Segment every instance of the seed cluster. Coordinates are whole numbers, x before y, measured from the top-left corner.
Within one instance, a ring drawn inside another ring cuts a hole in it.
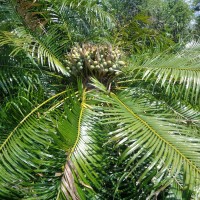
[[[82,73],[88,73],[96,75],[119,75],[121,72],[121,68],[125,66],[125,62],[121,60],[122,55],[121,54],[120,50],[116,49],[113,50],[111,46],[105,45],[100,45],[84,44],[81,46],[77,46],[73,48],[72,48],[71,52],[66,55],[66,59],[67,69],[68,70],[70,74],[76,75],[81,72]]]

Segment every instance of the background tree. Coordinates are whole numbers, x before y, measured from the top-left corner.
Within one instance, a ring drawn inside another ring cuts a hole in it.
[[[196,37],[199,37],[200,29],[200,16],[199,11],[200,13],[200,8],[199,6],[200,2],[198,0],[194,0],[192,3],[193,8],[195,17],[194,18],[194,25],[195,23],[194,28],[194,33]]]
[[[191,31],[189,27],[189,22],[191,21],[192,17],[192,10],[189,5],[189,4],[182,0],[175,0],[159,1],[155,3],[153,0],[150,1],[147,1],[145,6],[143,7],[145,8],[147,12],[149,12],[153,19],[155,28],[156,28],[162,31],[168,35],[172,40],[176,42],[180,42],[180,40],[183,40]]]
[[[132,53],[153,51],[153,52],[165,50],[174,45],[174,43],[183,42],[190,40],[190,36],[189,38],[188,35],[191,31],[189,27],[189,23],[192,17],[192,11],[189,6],[186,2],[181,0],[177,1],[172,0],[170,1],[157,1],[153,0],[149,1],[144,0],[142,1],[122,1],[120,0],[115,2],[111,1],[110,2],[113,8],[113,13],[116,17],[118,22],[115,30],[113,34],[115,39],[116,44],[121,46]]]

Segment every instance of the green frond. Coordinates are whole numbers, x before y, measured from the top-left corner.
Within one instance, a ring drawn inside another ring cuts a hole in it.
[[[177,90],[177,92],[179,96],[182,92],[184,95],[184,99],[188,99],[188,98],[195,102],[197,104],[199,104],[199,97],[200,99],[199,93],[200,95],[199,89],[199,85],[200,67],[198,63],[196,66],[194,65],[190,67],[186,66],[184,66],[178,67],[177,65],[170,67],[163,67],[159,68],[153,67],[146,70],[144,75],[143,78],[147,81],[150,76],[152,75],[157,78],[154,83],[161,83],[161,86],[165,86],[166,88],[166,93],[171,94],[173,90]],[[176,88],[177,84],[179,86]],[[169,61],[168,64],[170,64]]]
[[[0,158],[1,156],[0,167],[1,170],[0,175],[0,197],[4,198],[5,196],[10,198],[25,197],[32,186],[32,182],[35,182],[37,186],[37,180],[43,181],[46,183],[47,195],[53,195],[52,194],[48,194],[49,190],[54,184],[51,184],[56,180],[49,181],[43,175],[49,171],[45,166],[52,166],[51,169],[52,171],[49,175],[59,169],[63,164],[64,160],[60,150],[57,149],[57,153],[53,154],[51,153],[55,151],[55,145],[52,139],[51,134],[55,133],[55,128],[49,118],[43,116],[38,113],[42,111],[41,110],[42,106],[46,105],[51,101],[56,99],[60,96],[64,95],[67,92],[63,91],[42,103],[34,109],[20,121],[16,127],[10,132],[0,147]],[[54,154],[60,153],[59,157]],[[55,189],[53,192],[51,193],[55,193]]]
[[[70,20],[70,18],[71,18],[75,19],[76,22],[81,22],[79,25],[85,21],[86,25],[87,23],[88,22],[96,26],[100,25],[100,24],[104,26],[105,24],[108,26],[112,25],[113,18],[112,17],[109,13],[104,10],[105,8],[110,6],[108,2],[106,1],[102,1],[98,3],[97,1],[91,0],[86,1],[86,0],[81,1],[77,0],[63,0],[61,1],[56,1],[56,4],[60,6],[61,8],[60,10],[61,12],[66,11],[68,12],[68,17],[70,16],[71,17],[67,19],[66,17],[65,20],[66,22]]]
[[[142,165],[146,159],[150,157],[151,158],[151,162],[143,172],[141,173],[137,183],[139,184],[149,177],[154,184],[154,190],[152,187],[152,191],[156,191],[156,188],[165,188],[172,182],[174,177],[176,177],[180,174],[184,174],[182,182],[184,186],[195,193],[196,192],[199,196],[199,187],[200,181],[199,177],[200,173],[199,150],[200,136],[191,134],[191,129],[185,125],[179,124],[177,119],[173,117],[170,113],[156,113],[155,110],[159,108],[152,103],[148,106],[143,104],[143,100],[136,98],[127,91],[116,94],[112,93],[108,94],[98,94],[94,93],[93,96],[100,102],[110,106],[102,109],[101,115],[104,117],[102,123],[108,124],[112,124],[116,126],[116,130],[110,133],[111,141],[116,142],[116,145],[120,147],[122,144],[127,146],[120,159],[121,161],[129,160],[122,180],[130,175]],[[146,153],[135,164],[135,160],[142,155],[142,151]],[[101,110],[101,106],[96,108]],[[197,191],[193,190],[197,187]]]
[[[0,37],[0,45],[10,45],[14,47],[13,52],[12,50],[11,55],[15,55],[22,51],[26,53],[42,65],[48,65],[51,69],[55,71],[56,70],[63,73],[64,74],[68,74],[65,67],[64,66],[58,58],[60,57],[56,48],[55,43],[53,43],[56,36],[55,34],[50,35],[47,39],[47,37],[44,38],[34,37],[30,34],[22,27],[21,28],[17,28],[14,33],[7,32],[3,32]]]
[[[1,66],[0,64],[0,87],[1,93],[8,94],[15,93],[20,87],[27,88],[27,87],[32,85],[34,87],[32,88],[39,86],[41,83],[38,75],[32,72],[31,68],[22,68],[24,67],[19,64],[18,65],[16,60],[16,66],[12,66],[12,64],[10,63],[6,63],[8,64]]]
[[[0,154],[1,158],[0,165],[0,187],[3,188],[0,192],[0,197],[5,197],[14,198],[33,199],[86,199],[87,194],[91,197],[95,194],[93,187],[98,188],[99,186],[98,176],[94,169],[99,166],[100,156],[96,153],[99,149],[96,140],[96,133],[93,129],[95,121],[91,119],[92,114],[87,107],[86,91],[81,89],[77,93],[69,89],[53,96],[49,99],[39,105],[21,120],[0,146]]]
[[[37,91],[32,88],[29,89],[31,90],[21,89],[16,96],[17,97],[12,97],[6,98],[2,104],[1,103],[2,108],[0,110],[0,119],[1,117],[0,126],[0,134],[1,132],[0,139],[0,144],[2,144],[5,140],[9,134],[9,131],[12,131],[13,128],[37,105],[43,100],[43,91]],[[32,92],[34,92],[34,96],[30,94]]]
[[[55,71],[61,72],[64,74],[68,74],[64,65],[62,62],[63,58],[61,60],[61,50],[62,46],[58,45],[60,39],[60,35],[57,29],[48,29],[48,35],[46,29],[46,34],[37,32],[36,30],[32,30],[25,22],[26,18],[29,16],[26,12],[30,12],[30,16],[32,11],[24,11],[24,16],[21,16],[19,9],[23,12],[23,8],[24,9],[28,8],[27,3],[30,4],[30,2],[16,2],[12,0],[9,0],[4,3],[5,10],[1,12],[6,16],[9,21],[9,23],[11,31],[2,31],[0,37],[0,46],[5,45],[9,45],[13,47],[13,49],[10,53],[10,55],[17,55],[22,51],[34,62],[39,62],[42,66],[46,65],[50,68]],[[24,4],[21,8],[18,8],[20,3]],[[38,7],[34,4],[36,3],[32,3],[31,6],[34,7]],[[16,24],[19,25],[16,29]],[[15,26],[11,25],[15,23]],[[39,22],[34,22],[37,23]]]
[[[97,41],[102,43],[103,39],[105,42],[105,34],[108,34],[107,30],[112,28],[114,25],[114,21],[112,15],[105,10],[111,9],[111,7],[108,1],[103,1],[99,2],[93,1],[80,1],[74,0],[72,1],[65,0],[61,1],[55,1],[50,3],[47,9],[49,14],[48,18],[50,22],[48,25],[48,27],[54,28],[60,32],[64,36],[62,39],[62,43],[65,43],[68,48],[73,44],[86,42],[91,41]]]
[[[4,56],[1,54],[0,59],[2,58],[2,62],[0,65],[0,97],[1,95],[0,104],[0,144],[3,142],[7,135],[14,127],[18,123],[36,106],[41,103],[44,99],[44,87],[40,80],[40,75],[33,72],[29,63],[24,60],[26,64],[18,62],[20,61],[13,58],[7,60],[7,62],[4,62]],[[26,65],[26,67],[23,66]]]
[[[188,105],[183,103],[172,101],[174,100],[168,101],[170,100],[163,102],[161,100],[161,102],[165,108],[165,109],[169,110],[166,112],[170,112],[169,111],[174,115],[177,120],[179,120],[179,123],[182,123],[188,126],[198,129],[200,128],[200,113],[198,109],[194,109],[190,104]],[[193,131],[194,135],[196,131]],[[198,133],[200,134],[199,130]]]
[[[200,84],[199,80],[200,74],[200,66],[198,56],[200,56],[196,53],[192,54],[187,51],[185,53],[184,51],[175,55],[172,54],[167,56],[160,55],[154,58],[147,58],[146,61],[141,64],[139,60],[135,62],[136,61],[130,61],[130,67],[128,71],[129,74],[131,69],[132,73],[132,77],[130,77],[132,80],[141,78],[148,83],[151,83],[165,90],[167,94],[171,95],[172,93],[177,97],[181,98],[185,100],[189,100],[188,99],[198,105],[199,105],[200,94],[199,89],[200,91]]]
[[[177,121],[177,123],[183,124],[192,128],[197,129],[200,127],[200,117],[199,108],[192,105],[186,102],[177,100],[177,99],[172,96],[169,95],[169,96],[165,94],[165,92],[159,90],[157,91],[154,89],[153,93],[146,85],[141,85],[137,86],[128,87],[126,90],[128,90],[133,96],[139,98],[142,102],[143,100],[144,107],[149,108],[156,105],[156,109],[154,110],[155,114],[162,112],[164,114],[168,113],[172,114]],[[194,134],[197,131],[191,130]]]
[[[70,106],[71,112],[68,107],[65,107],[67,115],[66,121],[62,123],[62,129],[58,129],[63,138],[70,139],[68,138],[74,137],[71,140],[73,144],[71,149],[68,149],[67,156],[67,162],[65,166],[64,173],[61,181],[60,192],[58,195],[57,199],[67,199],[70,197],[73,199],[84,199],[86,198],[82,188],[86,188],[83,190],[88,190],[91,195],[95,192],[91,187],[99,188],[99,183],[94,168],[98,166],[99,158],[97,154],[98,147],[95,141],[95,133],[93,129],[94,121],[91,121],[91,114],[88,110],[86,100],[86,92],[84,89],[83,92],[78,100],[76,96],[72,95],[68,101],[69,107],[70,103],[73,107]],[[67,142],[64,143],[67,144]]]

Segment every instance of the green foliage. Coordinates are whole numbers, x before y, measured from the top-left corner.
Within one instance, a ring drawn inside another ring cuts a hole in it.
[[[158,51],[162,51],[172,46],[174,42],[177,43],[181,41],[186,41],[185,37],[187,37],[190,31],[189,27],[189,23],[192,17],[192,11],[187,3],[182,0],[175,1],[175,0],[166,1],[148,0],[138,1],[134,0],[128,1],[122,1],[118,0],[116,3],[112,3],[113,7],[115,8],[113,12],[116,16],[118,21],[118,26],[115,33],[115,41],[118,45],[118,43],[126,49],[131,51],[131,53],[139,52]]]
[[[0,41],[0,159],[0,199],[27,200],[78,200],[117,199],[122,200],[137,199],[200,199],[200,154],[199,150],[200,140],[200,84],[199,43],[188,48],[170,51],[173,42],[155,25],[154,16],[169,16],[149,12],[150,8],[154,11],[159,10],[160,6],[166,5],[166,10],[175,15],[180,22],[179,14],[184,18],[183,23],[187,23],[188,14],[185,19],[178,10],[178,5],[187,10],[182,1],[159,2],[156,6],[154,1],[129,1],[63,0],[40,0],[36,1],[22,0],[1,0],[0,9],[1,26]],[[175,33],[172,38],[176,40],[179,36]],[[173,33],[173,28],[167,32]]]
[[[197,16],[195,19],[195,28],[194,32],[197,36],[198,37],[199,37],[200,27],[200,16]]]
[[[174,44],[173,41],[166,37],[165,34],[155,29],[151,28],[152,24],[151,18],[147,16],[143,15],[136,15],[135,17],[131,19],[127,22],[127,21],[121,25],[115,30],[114,34],[115,40],[114,39],[115,44],[121,47],[126,51],[132,54],[135,53],[139,53],[146,52],[153,53],[162,51],[168,48],[172,45]]]
[[[152,16],[154,21],[154,26],[156,27],[163,32],[165,32],[168,36],[170,38],[176,43],[181,41],[185,39],[191,31],[189,27],[189,22],[191,21],[192,17],[192,11],[189,6],[185,1],[181,0],[175,1],[177,0],[172,0],[168,1],[164,1],[164,2],[159,4],[155,7],[151,13]]]

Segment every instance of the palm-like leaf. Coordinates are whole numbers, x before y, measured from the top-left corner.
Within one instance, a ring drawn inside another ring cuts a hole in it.
[[[200,81],[199,83],[200,72],[199,57],[198,51],[195,47],[194,49],[182,51],[181,53],[175,55],[165,56],[158,56],[153,59],[148,59],[141,65],[138,60],[135,64],[131,63],[130,69],[133,73],[139,75],[138,77],[142,76],[142,80],[149,81],[154,84],[158,84],[166,90],[167,94],[172,95],[172,94],[178,96],[183,99],[188,100],[188,99],[196,104],[199,104],[200,95],[199,88]],[[138,69],[142,71],[142,74],[138,73]],[[135,79],[135,75],[134,76]]]
[[[64,19],[65,22],[69,21],[71,17],[74,20],[78,20],[75,23],[79,21],[80,23],[82,20],[82,24],[85,20],[85,22],[89,21],[88,22],[96,26],[99,23],[104,23],[104,25],[107,24],[107,26],[111,26],[113,20],[111,16],[102,8],[104,7],[108,7],[110,6],[108,2],[106,1],[97,2],[93,0],[87,0],[89,1],[83,0],[84,1],[74,0],[63,0],[59,1],[55,1],[54,4],[55,8],[60,8],[59,11],[59,15],[57,16],[64,16],[62,17],[58,17],[57,20]],[[66,11],[68,15],[69,14],[67,19]],[[57,10],[56,13],[58,13]],[[87,15],[84,14],[88,13],[87,14]],[[65,10],[65,15],[64,13]]]
[[[19,190],[23,188],[21,182],[26,181],[30,182],[33,177],[37,177],[39,173],[43,173],[42,165],[48,165],[52,162],[50,160],[48,163],[47,159],[52,156],[47,151],[48,147],[51,146],[51,136],[47,134],[46,129],[41,129],[41,124],[44,123],[50,132],[53,128],[50,122],[48,125],[48,119],[44,119],[39,120],[39,116],[35,112],[44,105],[55,98],[65,93],[65,91],[52,97],[48,100],[41,104],[29,113],[15,128],[1,145],[0,149],[1,153],[1,169],[2,169],[0,177],[0,182],[2,190],[0,196],[5,196],[5,192],[9,198],[16,195],[23,196],[27,192],[26,189]],[[13,194],[9,193],[7,189],[11,186],[11,192],[13,189]],[[32,147],[33,143],[37,144],[33,149]],[[3,178],[6,173],[7,181]],[[30,169],[34,169],[35,173],[31,172]],[[17,169],[17,165],[21,167]],[[9,158],[8,155],[13,155]],[[31,149],[33,150],[31,153]]]
[[[80,89],[78,94],[69,89],[65,98],[66,91],[57,94],[44,102],[30,112],[7,137],[0,147],[1,155],[1,165],[0,182],[2,190],[0,196],[4,197],[5,195],[13,199],[18,195],[26,199],[66,199],[70,198],[75,199],[84,199],[85,195],[81,188],[85,188],[93,195],[92,185],[98,187],[97,175],[94,171],[93,167],[97,167],[100,158],[96,154],[98,147],[95,143],[95,133],[92,129],[94,122],[90,119],[91,114],[87,111],[86,96],[86,92]],[[47,109],[41,110],[42,106],[51,103],[49,102],[54,101],[54,105]],[[41,191],[42,187],[46,188],[45,192]],[[7,180],[3,179],[6,173]],[[51,170],[46,168],[51,165]],[[34,186],[30,183],[34,181]],[[56,151],[57,159],[54,151]],[[30,189],[33,192],[29,193]]]
[[[81,199],[85,199],[83,191],[82,193],[80,188],[77,184],[77,182],[83,186],[91,190],[90,181],[94,186],[99,187],[99,184],[97,179],[97,175],[94,171],[93,166],[97,167],[100,158],[96,154],[98,147],[95,141],[95,135],[94,129],[92,129],[94,125],[94,121],[91,121],[91,114],[92,113],[88,112],[86,101],[86,93],[84,90],[82,91],[81,102],[77,97],[73,95],[70,98],[70,103],[74,107],[65,107],[67,115],[68,116],[64,124],[63,123],[59,131],[63,138],[67,138],[66,145],[71,135],[74,138],[70,141],[73,141],[71,149],[68,149],[67,161],[61,183],[61,192],[58,197],[61,197],[61,199],[69,198],[70,195],[72,199],[77,199],[81,196]],[[72,108],[72,111],[68,110]],[[67,145],[66,148],[70,148]]]
[[[49,0],[29,1],[2,0],[0,6],[1,12],[0,57],[1,61],[0,72],[0,93],[3,97],[0,101],[0,168],[0,199],[57,199],[102,199],[107,192],[107,184],[112,183],[112,191],[116,190],[116,194],[107,194],[108,198],[140,199],[156,197],[161,198],[161,194],[167,199],[200,198],[200,182],[199,175],[200,171],[199,150],[200,137],[199,92],[200,85],[199,47],[187,49],[178,54],[162,55],[153,58],[130,60],[129,67],[123,67],[121,75],[115,76],[110,68],[108,74],[99,72],[100,79],[109,89],[94,79],[91,87],[89,77],[84,77],[83,85],[80,80],[77,86],[71,77],[66,78],[70,70],[66,59],[72,45],[91,39],[95,42],[113,27],[112,18],[108,13],[111,9],[108,1],[84,0],[69,0],[53,1]],[[100,68],[108,64],[113,67],[115,66],[107,59]],[[103,194],[95,194],[99,190]],[[114,148],[111,156],[109,152]],[[113,189],[113,184],[118,187]],[[107,176],[107,170],[111,175]],[[74,85],[69,86],[69,82]]]
[[[54,43],[54,48],[50,48],[51,45],[53,45],[54,39],[59,37],[54,34],[49,34],[51,35],[49,38],[41,39],[34,37],[33,37],[28,33],[26,32],[24,28],[17,28],[19,29],[15,29],[15,33],[5,32],[1,35],[0,40],[0,45],[4,45],[7,44],[12,45],[16,48],[11,52],[12,56],[17,54],[23,50],[24,51],[29,55],[31,54],[33,59],[34,57],[37,61],[43,65],[47,64],[51,69],[55,71],[55,70],[60,71],[64,74],[67,74],[66,68],[64,66],[58,58],[60,57],[59,53],[55,47]],[[51,50],[49,49],[53,49],[53,51]]]
[[[115,141],[118,146],[126,144],[128,146],[121,157],[121,161],[129,159],[125,173],[123,178],[130,175],[135,170],[150,156],[152,156],[152,161],[147,168],[140,176],[138,180],[138,184],[145,179],[151,178],[154,184],[155,189],[152,188],[152,191],[162,186],[164,188],[168,186],[174,178],[180,174],[184,174],[184,186],[189,187],[189,189],[196,187],[199,196],[199,175],[200,171],[199,154],[199,145],[200,141],[199,132],[195,136],[189,128],[178,123],[178,121],[169,113],[164,114],[158,113],[157,114],[159,107],[152,103],[148,106],[143,99],[139,99],[129,92],[127,91],[121,92],[116,94],[107,92],[98,82],[96,85],[100,89],[104,91],[104,95],[100,94],[94,94],[94,97],[99,101],[109,105],[109,107],[103,109],[103,114],[104,118],[103,123],[116,124],[116,130],[110,133],[111,137],[111,141]],[[133,166],[135,159],[147,150],[147,152],[140,159],[134,167]],[[156,165],[158,171],[153,175],[153,170]],[[165,177],[165,172],[169,177]]]

